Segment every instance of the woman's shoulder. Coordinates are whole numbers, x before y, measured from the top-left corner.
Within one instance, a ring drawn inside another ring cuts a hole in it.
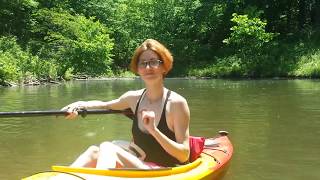
[[[169,114],[169,117],[173,117],[173,119],[180,119],[184,120],[189,119],[190,115],[189,108],[186,98],[185,98],[181,95],[173,91],[172,90],[170,96],[168,100],[167,110]],[[178,117],[180,118],[177,118]]]
[[[128,91],[121,96],[120,99],[121,99],[127,103],[130,108],[134,111],[134,110],[136,106],[136,104],[142,93],[144,89],[139,89],[141,90],[132,90]]]
[[[121,97],[123,99],[132,99],[130,100],[134,99],[139,98],[143,92],[144,89],[139,89],[141,90],[130,90],[124,93]]]
[[[169,99],[168,99],[170,102],[175,104],[176,103],[180,103],[187,104],[187,102],[186,98],[174,91],[170,90],[171,92]]]

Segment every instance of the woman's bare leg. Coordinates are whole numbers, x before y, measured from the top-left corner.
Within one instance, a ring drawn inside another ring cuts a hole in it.
[[[97,161],[96,168],[100,169],[115,168],[117,164],[117,162],[124,166],[124,167],[141,168],[145,169],[149,168],[149,167],[145,165],[142,161],[133,155],[116,145],[110,142],[104,142],[100,145],[99,152],[99,156]]]
[[[99,155],[99,147],[95,146],[90,146],[87,150],[78,157],[75,162],[74,162],[69,166],[74,167],[90,167],[94,168],[96,167],[97,159]]]

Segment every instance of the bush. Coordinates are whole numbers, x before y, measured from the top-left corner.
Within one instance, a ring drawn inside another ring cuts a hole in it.
[[[188,72],[189,77],[190,76],[201,77],[239,77],[243,76],[243,70],[242,70],[240,65],[241,59],[240,59],[236,56],[231,56],[227,57],[218,59],[217,60],[218,63],[202,68],[193,69]]]
[[[15,58],[10,53],[4,52],[0,50],[0,85],[4,85],[9,81],[16,81],[21,77],[19,73],[15,62]]]
[[[230,20],[235,23],[237,24],[231,28],[232,32],[230,37],[224,40],[224,43],[228,44],[233,45],[243,53],[246,53],[246,51],[253,51],[260,50],[264,45],[264,44],[269,42],[275,37],[275,33],[267,33],[265,30],[267,23],[262,21],[258,18],[249,18],[248,15],[239,15],[235,13],[232,16],[234,17]]]
[[[0,37],[0,84],[5,84],[5,82],[15,82],[21,80],[23,71],[27,69],[28,68],[24,66],[26,61],[30,58],[29,54],[23,51],[22,50],[20,46],[16,43],[16,37]]]
[[[38,79],[54,79],[57,77],[56,66],[55,64],[49,61],[44,61],[40,59],[36,56],[34,56],[29,52],[24,50],[18,45],[16,41],[16,37],[1,37],[0,40],[0,84],[6,84],[6,82],[23,82]]]
[[[301,56],[300,60],[297,64],[297,68],[295,70],[292,74],[292,75],[300,77],[306,77],[319,78],[320,76],[320,50],[317,50],[317,51],[311,54]]]
[[[112,56],[111,52],[114,46],[113,41],[109,37],[107,28],[97,21],[95,22],[93,17],[88,19],[80,15],[72,15],[66,11],[55,9],[42,9],[33,14],[33,23],[31,27],[35,37],[31,44],[34,52],[39,52],[40,57],[44,59],[55,59],[59,66],[58,72],[60,76],[64,75],[68,69],[73,69],[73,73],[78,73],[92,75],[100,75],[105,73],[111,68],[112,62]]]
[[[268,56],[269,51],[272,47],[272,43],[270,43],[277,34],[265,32],[265,30],[267,23],[262,21],[258,18],[249,18],[248,15],[239,15],[234,13],[231,21],[237,24],[231,28],[232,32],[229,38],[225,39],[223,42],[234,48],[236,50],[235,53],[241,59],[240,64],[244,71],[244,76],[261,76],[261,68],[270,64]]]

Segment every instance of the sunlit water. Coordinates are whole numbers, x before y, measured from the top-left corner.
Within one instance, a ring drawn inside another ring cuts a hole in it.
[[[200,80],[166,79],[166,86],[184,96],[188,101],[191,113],[191,125],[190,130],[192,135],[213,136],[219,130],[228,130],[235,149],[231,166],[224,180],[299,180],[303,179],[310,180],[320,179],[320,88],[320,80]],[[66,120],[62,117],[10,118],[0,118],[0,179],[18,179],[40,171],[50,170],[50,165],[68,165],[83,151],[91,144],[97,144],[106,140],[121,139],[130,140],[131,121],[120,115],[106,115],[102,116],[92,115],[72,121]],[[116,98],[128,90],[143,88],[141,80],[119,80],[97,81],[91,81],[84,81],[70,82],[58,85],[49,85],[33,87],[22,87],[0,88],[0,111],[52,110],[61,108],[67,104],[79,100],[108,100]]]

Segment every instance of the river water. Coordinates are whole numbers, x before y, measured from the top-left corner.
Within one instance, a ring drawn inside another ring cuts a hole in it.
[[[229,132],[235,150],[230,168],[224,179],[229,180],[299,180],[303,179],[314,180],[320,179],[320,80],[202,80],[166,79],[166,87],[184,96],[188,101],[191,113],[190,133],[194,135],[211,137],[219,130],[225,130]],[[131,121],[121,115],[91,115],[71,121],[66,120],[62,117],[0,118],[0,179],[19,179],[30,175],[36,172],[50,170],[50,165],[68,165],[83,151],[91,144],[98,144],[103,141],[118,139],[130,140]],[[134,80],[101,80],[77,81],[54,85],[45,85],[33,87],[22,87],[0,88],[0,111],[52,110],[61,108],[65,105],[78,100],[108,100],[116,98],[128,90],[142,88],[143,84],[139,79]]]

